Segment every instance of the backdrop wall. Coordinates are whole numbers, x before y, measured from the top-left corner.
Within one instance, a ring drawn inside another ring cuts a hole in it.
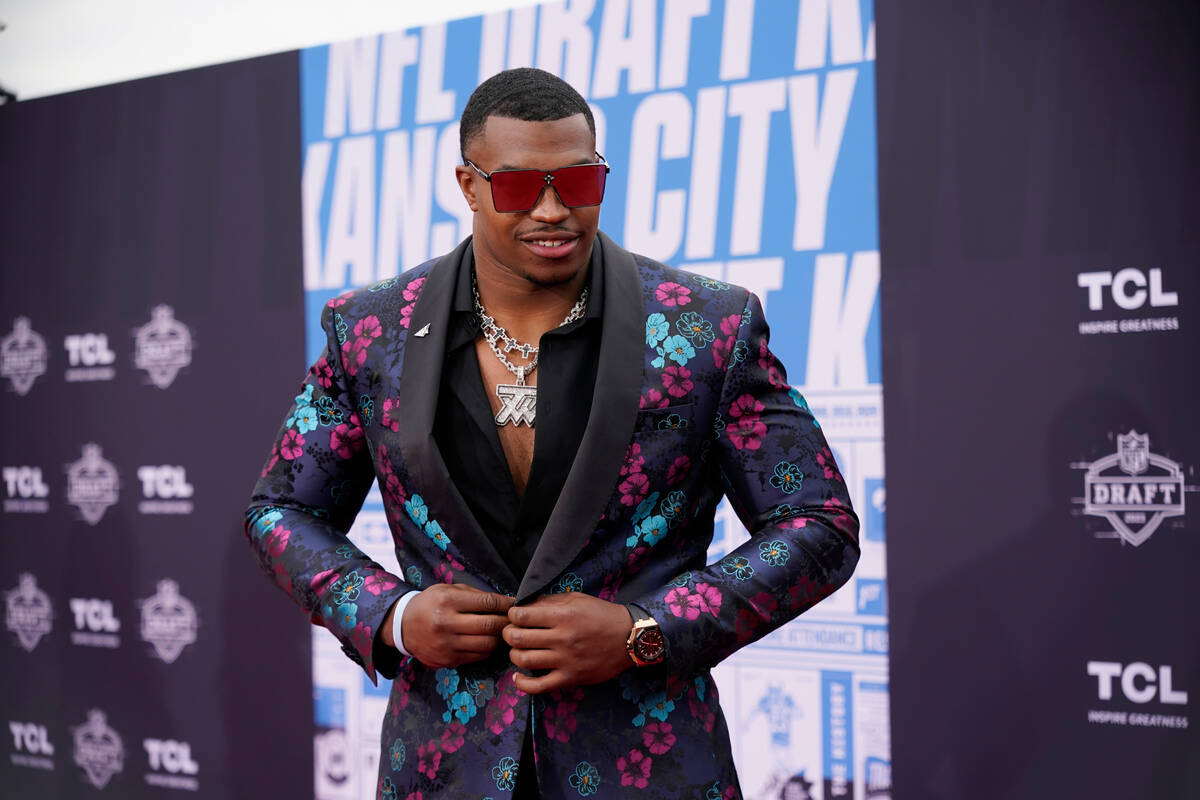
[[[0,438],[0,573],[5,629],[0,651],[1,793],[6,797],[111,796],[299,797],[311,795],[310,647],[307,625],[254,568],[242,530],[242,512],[278,421],[278,398],[291,390],[302,367],[300,263],[297,60],[294,53],[8,106],[0,110]]]
[[[1196,488],[1200,435],[1195,412],[1200,290],[1200,66],[1195,51],[1200,15],[1194,3],[1005,2],[896,2],[880,7],[880,206],[886,269],[883,286],[886,405],[891,425],[888,441],[893,713],[898,798],[1200,797],[1200,642],[1192,615],[1200,543]]]

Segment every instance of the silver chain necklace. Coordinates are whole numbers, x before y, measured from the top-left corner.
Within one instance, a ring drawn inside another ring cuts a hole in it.
[[[496,384],[495,392],[502,406],[495,418],[496,425],[503,426],[511,423],[515,428],[523,423],[532,428],[535,424],[537,387],[526,385],[526,375],[533,373],[537,366],[539,350],[537,346],[520,342],[510,335],[487,314],[482,304],[474,275],[472,275],[472,289],[475,311],[480,323],[481,332],[495,356],[516,378],[516,384]],[[585,286],[578,300],[559,326],[570,324],[582,318],[587,306],[589,289]],[[514,365],[506,355],[515,351],[530,363],[520,366]]]

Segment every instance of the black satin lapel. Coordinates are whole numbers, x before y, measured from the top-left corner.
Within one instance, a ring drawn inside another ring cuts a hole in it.
[[[433,437],[433,432],[456,275],[471,240],[467,239],[432,268],[410,318],[402,371],[398,388],[398,398],[403,420],[398,433],[401,453],[410,479],[409,494],[419,494],[428,506],[430,518],[438,521],[471,572],[491,581],[501,591],[514,592],[518,581],[481,528],[452,481]],[[424,337],[414,336],[427,325],[429,330]]]
[[[642,380],[645,315],[640,275],[632,256],[601,233],[598,237],[605,261],[603,331],[591,414],[572,468],[517,592],[518,603],[529,598],[555,579],[572,561],[593,531],[611,494],[634,429]]]

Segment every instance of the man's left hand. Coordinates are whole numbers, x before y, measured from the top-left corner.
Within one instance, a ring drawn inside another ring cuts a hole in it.
[[[613,678],[634,664],[626,650],[626,642],[632,627],[632,618],[624,606],[577,592],[541,596],[529,605],[511,607],[508,612],[509,624],[503,629],[502,636],[511,647],[510,659],[514,665],[526,670],[544,672],[536,678],[517,673],[514,679],[516,687],[529,694],[539,694],[559,689],[603,682]]]

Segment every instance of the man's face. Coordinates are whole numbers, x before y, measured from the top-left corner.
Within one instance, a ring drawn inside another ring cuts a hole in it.
[[[567,208],[552,188],[543,189],[535,207],[526,212],[499,212],[494,209],[490,183],[467,165],[456,168],[457,179],[474,216],[474,245],[477,261],[539,286],[553,286],[568,282],[587,266],[598,225],[600,206]],[[548,171],[564,166],[595,163],[595,140],[582,113],[558,120],[533,122],[495,116],[487,118],[482,133],[468,143],[466,157],[484,172],[509,169],[536,169]]]

